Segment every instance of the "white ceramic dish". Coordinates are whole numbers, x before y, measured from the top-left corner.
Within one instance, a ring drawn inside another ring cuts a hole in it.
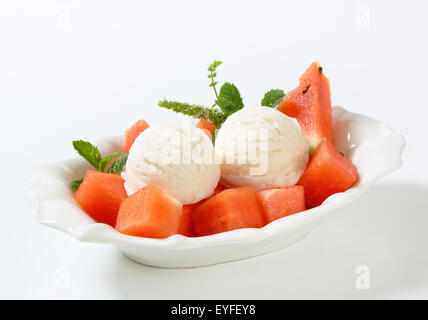
[[[334,209],[355,199],[382,177],[399,168],[402,163],[401,155],[405,145],[405,139],[386,125],[362,115],[349,112],[342,108],[334,107],[333,112],[336,147],[355,163],[360,179],[357,185],[345,192],[331,195],[321,206],[277,220],[260,229],[240,229],[210,236],[191,238],[175,235],[165,239],[154,239],[134,237],[122,234],[105,224],[95,223],[76,203],[68,186],[70,181],[81,178],[89,167],[84,160],[78,158],[42,165],[33,176],[27,196],[32,208],[34,217],[42,224],[64,231],[80,241],[113,244],[135,261],[152,266],[172,268],[177,267],[194,267],[242,259],[266,253],[287,246],[303,237],[315,228]],[[103,154],[109,154],[123,145],[123,136],[99,138],[96,143]]]

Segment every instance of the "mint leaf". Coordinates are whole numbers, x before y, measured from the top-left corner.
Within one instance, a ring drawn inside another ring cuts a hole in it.
[[[244,107],[243,102],[240,94],[238,90],[235,85],[227,82],[222,85],[220,91],[219,96],[216,102],[220,109],[225,113],[226,117]]]
[[[74,192],[76,192],[80,186],[80,185],[83,181],[83,179],[79,179],[74,181],[69,184],[70,189]]]
[[[122,150],[117,150],[116,152],[109,156],[104,157],[100,162],[99,167],[100,171],[104,172],[106,166],[116,157],[122,153]]]
[[[273,89],[267,92],[266,92],[261,102],[261,105],[269,107],[274,108],[282,101],[285,96],[285,92],[283,90],[279,89]]]
[[[107,172],[109,173],[120,174],[123,170],[126,164],[128,157],[128,153],[126,153],[118,158],[108,169]]]
[[[93,145],[89,142],[81,140],[75,140],[77,141],[73,141],[73,146],[75,150],[97,170],[100,171],[101,154],[96,146]]]

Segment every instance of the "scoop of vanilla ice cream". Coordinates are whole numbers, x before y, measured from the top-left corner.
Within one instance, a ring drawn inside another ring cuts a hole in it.
[[[168,123],[155,125],[148,128],[138,136],[130,150],[125,170],[122,175],[125,181],[124,186],[129,196],[148,184],[154,185],[177,199],[183,204],[190,204],[195,203],[211,195],[217,185],[220,178],[220,166],[214,162],[214,149],[211,139],[200,129],[195,127],[188,120],[180,123]]]
[[[305,169],[309,156],[309,144],[296,119],[288,117],[276,109],[267,107],[258,107],[254,108],[244,108],[228,117],[218,132],[215,143],[215,151],[221,165],[221,183],[229,187],[253,185],[257,191],[270,188],[275,188],[294,185],[298,180]]]

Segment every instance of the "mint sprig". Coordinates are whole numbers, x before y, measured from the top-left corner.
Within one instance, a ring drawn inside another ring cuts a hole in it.
[[[213,108],[208,108],[201,105],[190,104],[181,102],[173,101],[169,101],[165,99],[157,103],[161,107],[172,110],[178,113],[182,113],[182,114],[195,117],[201,119],[206,119],[210,121],[219,128],[225,120],[227,116],[221,111],[217,109]]]
[[[81,156],[93,166],[96,170],[101,171],[100,168],[100,163],[102,159],[101,154],[96,146],[93,145],[89,142],[81,140],[77,140],[72,142],[74,148],[78,153]]]
[[[122,150],[117,150],[117,151],[112,154],[112,155],[104,157],[105,158],[101,159],[100,164],[99,162],[100,170],[98,171],[104,172],[106,167],[115,157],[119,156],[122,152]]]
[[[74,181],[69,184],[70,189],[74,192],[76,192],[80,186],[80,185],[83,181],[83,179],[79,179]]]
[[[218,98],[218,94],[216,88],[216,84],[217,86],[218,82],[214,80],[217,75],[216,71],[217,67],[221,65],[224,62],[217,60],[216,59],[213,63],[212,62],[208,68],[209,73],[208,78],[211,79],[211,83],[208,85],[213,88],[216,98],[217,100]],[[217,104],[215,104],[211,107],[213,107]]]
[[[206,119],[210,121],[219,128],[228,116],[241,109],[244,105],[239,91],[235,85],[228,82],[224,83],[218,92],[216,87],[218,83],[215,79],[217,75],[217,67],[221,65],[224,62],[216,60],[208,66],[208,77],[210,80],[209,87],[213,88],[215,96],[214,104],[209,108],[201,105],[184,103],[183,102],[163,100],[158,103],[159,106],[165,108],[170,109],[176,112],[202,119]]]
[[[109,173],[120,174],[123,170],[126,164],[128,157],[128,153],[125,153],[125,154],[121,156],[108,168],[107,172]]]
[[[216,101],[217,104],[226,116],[226,117],[243,108],[244,105],[240,94],[238,90],[235,85],[227,82],[221,86],[220,93]]]
[[[285,96],[285,92],[283,90],[279,89],[273,89],[267,92],[266,92],[262,100],[261,101],[261,105],[269,107],[274,108],[282,101]]]
[[[122,153],[122,150],[117,150],[111,155],[103,157],[97,147],[91,143],[87,141],[80,140],[76,140],[72,142],[74,148],[78,153],[81,156],[93,166],[96,171],[105,172],[105,169],[110,162],[116,157]],[[127,158],[122,159],[122,156],[114,162],[112,166],[115,165],[114,169],[109,168],[107,172],[115,170],[109,173],[118,173],[119,174],[123,168]],[[77,191],[80,185],[83,181],[83,179],[72,181],[69,186],[72,191]],[[120,159],[121,159],[121,162],[117,164],[115,163]]]

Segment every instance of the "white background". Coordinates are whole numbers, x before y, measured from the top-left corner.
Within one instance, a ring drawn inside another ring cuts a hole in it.
[[[0,108],[1,160],[0,298],[272,298],[428,298],[428,174],[426,170],[428,100],[427,79],[427,3],[423,1],[217,1],[1,1],[0,6]],[[219,81],[233,81],[240,90],[246,105],[258,105],[264,92],[272,88],[283,88],[286,92],[297,86],[299,76],[313,60],[319,60],[331,82],[333,103],[383,121],[405,136],[408,142],[402,168],[384,179],[357,201],[343,208],[328,221],[299,243],[273,253],[242,261],[201,268],[176,270],[157,269],[136,264],[108,245],[83,244],[66,235],[37,224],[23,200],[25,188],[36,165],[42,162],[75,156],[70,141],[120,133],[138,119],[145,118],[150,124],[165,119],[176,119],[176,114],[157,108],[157,100],[168,98],[210,105],[214,96],[208,87],[207,66],[215,58],[225,62],[219,70]],[[358,265],[367,265],[370,271],[370,290],[358,290],[355,285]],[[70,281],[63,282],[64,271]]]

